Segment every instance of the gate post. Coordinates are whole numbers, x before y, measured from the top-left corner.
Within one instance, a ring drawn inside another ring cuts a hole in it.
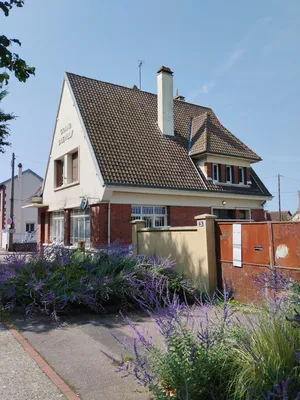
[[[133,253],[134,255],[138,255],[138,231],[143,228],[145,228],[146,223],[145,222],[144,220],[133,220],[132,222],[131,220],[132,228],[132,239]]]
[[[201,274],[207,293],[213,293],[217,288],[217,270],[216,255],[215,232],[215,219],[218,218],[214,215],[208,214],[199,215],[194,217],[197,222],[197,230],[199,238],[199,246],[201,245],[202,249],[201,253],[202,257],[201,267]]]

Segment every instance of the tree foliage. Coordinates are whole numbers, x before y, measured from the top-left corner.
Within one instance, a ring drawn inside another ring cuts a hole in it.
[[[0,111],[0,153],[5,153],[4,146],[10,146],[10,143],[6,140],[9,135],[9,126],[8,122],[15,119],[17,117],[12,114],[6,114],[1,108]],[[6,90],[0,90],[0,102],[2,101],[4,97],[8,94]]]
[[[19,55],[11,51],[11,46],[14,44],[21,46],[21,42],[17,39],[10,39],[4,35],[0,35],[0,68],[5,70],[0,73],[0,85],[7,84],[10,77],[9,72],[13,73],[17,79],[21,82],[25,82],[30,76],[35,74],[35,68],[27,64],[26,61],[19,57]],[[19,0],[11,0],[7,1],[0,1],[0,8],[3,12],[6,17],[9,16],[9,12],[14,6],[19,7],[23,7],[25,1]]]

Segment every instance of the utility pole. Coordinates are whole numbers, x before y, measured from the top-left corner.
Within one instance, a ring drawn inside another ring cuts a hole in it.
[[[10,225],[10,230],[12,230],[15,228],[14,219],[14,181],[15,153],[13,153],[12,156],[11,166],[12,170],[11,185],[11,189],[10,208],[10,217],[12,222]],[[10,232],[9,233],[9,244],[8,249],[9,251],[13,251],[13,231],[12,231]]]
[[[278,174],[278,206],[279,214],[279,218],[280,222],[282,220],[281,205],[281,196],[280,181],[281,176],[282,175]]]

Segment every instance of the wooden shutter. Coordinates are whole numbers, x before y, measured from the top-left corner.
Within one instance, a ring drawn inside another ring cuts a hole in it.
[[[54,163],[56,163],[56,187],[58,187],[62,186],[63,182],[63,164],[62,160],[58,160]]]
[[[78,180],[78,152],[72,154],[72,182],[77,182]]]

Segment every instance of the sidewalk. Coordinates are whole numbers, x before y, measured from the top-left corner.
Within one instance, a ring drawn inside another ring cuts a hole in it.
[[[0,322],[0,400],[65,400],[64,396],[61,392],[42,371],[36,363],[12,335]]]

